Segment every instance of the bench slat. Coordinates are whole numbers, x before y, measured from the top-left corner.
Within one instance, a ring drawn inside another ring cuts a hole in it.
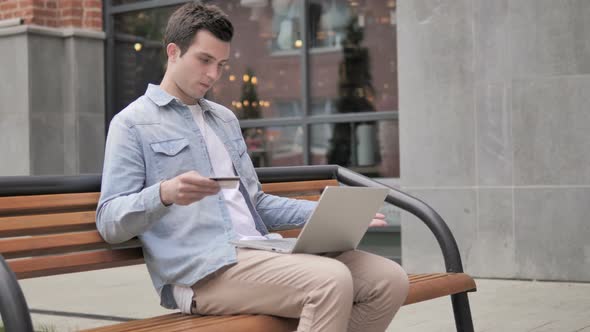
[[[0,239],[0,252],[7,259],[19,257],[42,255],[78,251],[82,251],[101,248],[110,248],[110,245],[103,240],[97,230],[90,231],[49,235],[3,239]]]
[[[183,318],[172,321],[158,322],[160,323],[140,328],[135,328],[129,331],[156,332],[160,332],[163,328],[166,332],[187,331],[193,331],[196,327],[200,330],[206,330],[209,328],[220,329],[224,324],[234,328],[239,326],[241,330],[244,317],[238,316],[231,316],[214,317],[202,317],[199,319],[189,319],[192,317]]]
[[[144,331],[152,327],[156,326],[160,326],[163,324],[167,325],[188,320],[190,320],[192,316],[184,315],[177,313],[173,314],[169,314],[155,317],[147,319],[137,320],[131,321],[121,324],[90,329],[85,331],[92,331],[97,330],[105,332],[110,331],[115,331],[119,332],[128,331],[138,331],[136,330]],[[207,321],[218,320],[224,316],[203,316],[205,317],[200,317],[199,321],[203,323]]]
[[[0,217],[0,237],[31,235],[57,233],[95,229],[95,217],[96,213],[93,209],[92,211],[61,213],[32,215],[8,217]]]
[[[314,201],[318,201],[321,195],[317,194],[319,195],[308,195],[294,196],[289,197],[295,199],[307,200]]]
[[[404,305],[407,305],[432,299],[444,296],[465,292],[476,291],[476,286],[475,281],[469,275],[462,273],[441,273],[439,274],[417,275],[410,275],[410,290],[405,302]]]
[[[141,248],[125,248],[127,249],[109,250],[103,250],[79,253],[36,257],[8,260],[7,263],[14,272],[18,279],[22,279],[68,273],[132,265],[140,264],[144,263],[143,256]]]
[[[299,194],[309,192],[321,192],[327,186],[337,186],[339,185],[337,180],[333,179],[334,180],[318,180],[308,181],[290,182],[270,183],[262,184],[263,192],[275,195],[281,195],[281,196],[292,193],[297,193]]]
[[[18,196],[0,197],[0,216],[17,215],[29,215],[33,213],[54,212],[85,211],[97,209],[96,208],[100,193],[77,193],[73,194],[59,194],[45,195],[23,196]]]
[[[143,320],[127,322],[111,326],[102,327],[86,330],[83,332],[117,332],[138,331],[142,332],[161,331],[188,331],[211,332],[230,331],[253,332],[265,331],[282,332],[287,332],[294,331],[297,327],[298,320],[294,319],[286,319],[263,315],[245,315],[223,316],[191,316],[176,313]]]
[[[417,282],[423,280],[439,277],[440,273],[431,273],[429,274],[414,274],[409,276],[411,281],[413,282]]]
[[[162,324],[172,324],[176,322],[190,320],[192,316],[185,315],[178,313],[169,314],[145,319],[131,321],[120,324],[101,327],[90,329],[84,331],[93,331],[97,330],[102,332],[113,331],[121,332],[126,331],[135,331],[145,329]],[[216,321],[227,316],[203,316],[198,319],[201,324],[206,324],[206,322]]]

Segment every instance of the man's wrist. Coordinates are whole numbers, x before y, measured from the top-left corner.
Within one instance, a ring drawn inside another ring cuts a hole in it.
[[[164,206],[168,206],[172,205],[173,202],[167,200],[165,187],[165,183],[169,182],[167,181],[169,180],[164,180],[160,182],[159,195],[160,193],[160,200]]]

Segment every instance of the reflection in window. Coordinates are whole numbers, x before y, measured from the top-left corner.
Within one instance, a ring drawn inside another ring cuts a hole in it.
[[[303,45],[301,30],[299,24],[300,14],[301,10],[300,7],[303,1],[295,0],[272,0],[272,10],[273,14],[272,19],[272,41],[270,45],[272,51],[285,51],[300,49]]]
[[[301,101],[301,80],[300,57],[296,48],[298,32],[300,6],[303,1],[287,0],[231,0],[214,2],[227,13],[235,27],[235,34],[231,46],[230,61],[224,69],[224,74],[206,97],[231,109],[239,119],[263,119],[303,115],[299,101],[295,107],[284,105],[294,100]],[[288,51],[286,55],[276,56],[279,51]]]
[[[283,126],[281,127],[251,128],[242,129],[242,132],[251,158],[255,167],[284,166],[303,165],[303,130],[301,126]]]
[[[357,1],[335,0],[326,1],[312,0],[310,4],[310,37],[312,49],[310,59],[312,105],[324,103],[324,107],[313,107],[310,114],[332,114],[358,112],[393,111],[397,110],[397,76],[395,8],[395,0],[383,1]],[[328,105],[324,102],[329,100],[333,102]]]
[[[144,93],[147,87],[148,83],[159,84],[163,77],[165,70],[166,57],[162,40],[168,18],[177,7],[167,7],[118,15],[115,18],[115,111],[117,112],[121,110]]]
[[[388,120],[387,121],[325,124],[311,125],[311,158],[312,164],[336,164],[347,167],[372,176],[389,177],[399,177],[398,122]]]
[[[311,47],[316,48],[340,48],[346,37],[346,27],[354,17],[348,1],[341,1],[331,0],[329,1],[314,1],[310,3],[309,10],[309,14]]]

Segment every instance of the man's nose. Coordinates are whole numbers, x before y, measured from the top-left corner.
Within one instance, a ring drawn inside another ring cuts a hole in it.
[[[213,81],[215,81],[218,77],[220,70],[218,67],[219,66],[212,66],[208,69],[207,74],[208,78]]]

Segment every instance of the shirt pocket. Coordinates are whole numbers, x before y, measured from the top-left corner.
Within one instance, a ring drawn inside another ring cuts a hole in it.
[[[150,143],[151,149],[154,155],[154,159],[159,179],[168,179],[178,175],[195,169],[195,165],[191,153],[189,140],[186,138],[179,138]]]

